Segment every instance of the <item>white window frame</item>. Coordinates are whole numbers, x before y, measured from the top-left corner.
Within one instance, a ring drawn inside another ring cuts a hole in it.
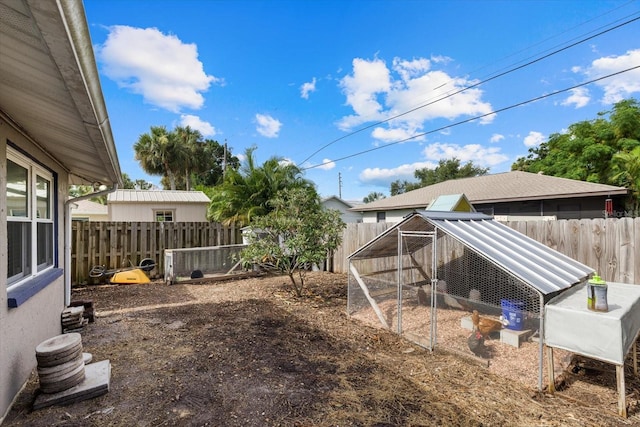
[[[156,209],[153,211],[154,217],[154,221],[157,222],[175,222],[175,210],[173,209]],[[171,216],[171,220],[165,220],[167,219],[159,220],[158,217],[160,215],[162,215],[164,219],[165,218],[166,218],[168,212]]]
[[[7,160],[27,170],[27,216],[14,216],[11,211],[7,211],[7,225],[12,222],[30,223],[30,236],[27,236],[30,247],[29,253],[24,255],[22,271],[19,273],[7,278],[7,290],[11,289],[32,278],[54,267],[55,263],[55,222],[54,191],[55,185],[53,173],[47,170],[26,156],[25,156],[7,146]],[[39,225],[48,225],[51,232],[42,235],[47,245],[44,262],[38,263],[38,241]],[[48,181],[46,198],[48,202],[48,212],[43,212],[43,207],[38,205],[38,195],[42,196],[42,192],[38,193],[38,178]],[[3,202],[7,205],[7,188],[4,188],[5,198]]]

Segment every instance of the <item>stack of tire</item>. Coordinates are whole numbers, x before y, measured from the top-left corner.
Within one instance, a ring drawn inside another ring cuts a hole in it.
[[[81,383],[85,377],[85,367],[81,337],[80,333],[69,333],[53,337],[43,342],[36,347],[37,370],[41,391],[45,393],[56,393],[64,391],[73,387]]]

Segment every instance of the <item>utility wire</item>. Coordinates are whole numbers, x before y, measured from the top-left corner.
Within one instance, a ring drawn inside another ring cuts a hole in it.
[[[509,110],[534,102],[581,87],[621,74],[638,69],[640,69],[640,64],[633,67],[603,76],[586,82],[562,89],[505,107],[480,115],[460,121],[425,132],[400,140],[349,155],[313,166],[300,168],[303,171],[323,166],[327,164],[333,163],[344,160],[391,146],[406,142],[423,136],[438,132],[476,120],[495,114]]]
[[[494,75],[474,84],[465,87],[441,97],[418,106],[402,113],[390,117],[386,119],[358,129],[331,141],[314,152],[300,163],[303,164],[321,151],[333,144],[363,131],[406,115],[433,104],[473,88],[531,65],[597,37],[636,21],[640,20],[640,17],[636,17],[615,26],[602,31],[544,55],[540,57],[508,70]],[[302,170],[314,168],[310,167]]]

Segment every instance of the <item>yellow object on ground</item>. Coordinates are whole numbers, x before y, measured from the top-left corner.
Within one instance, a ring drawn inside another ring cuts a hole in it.
[[[143,270],[139,269],[134,269],[125,271],[116,272],[111,279],[109,283],[120,284],[139,284],[150,283],[150,280]]]

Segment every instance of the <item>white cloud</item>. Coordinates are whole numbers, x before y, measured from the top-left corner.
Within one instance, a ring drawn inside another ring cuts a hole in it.
[[[498,134],[493,134],[490,139],[490,142],[493,143],[497,143],[505,139],[504,135]]]
[[[318,166],[318,169],[326,170],[330,170],[335,168],[336,165],[335,162],[325,158],[322,162],[321,165]]]
[[[372,135],[374,139],[387,143],[403,141],[416,135],[416,130],[397,127],[398,128],[387,128],[377,127],[372,131]],[[413,138],[414,141],[424,140],[425,139],[424,135],[419,137]]]
[[[530,131],[528,135],[524,138],[523,142],[526,147],[532,147],[540,145],[540,143],[544,142],[546,138],[545,137],[542,133],[535,131]]]
[[[282,126],[282,123],[278,120],[268,115],[256,114],[255,118],[257,125],[256,131],[260,134],[268,138],[273,138],[277,137]]]
[[[307,82],[303,84],[300,88],[301,92],[301,96],[304,100],[309,98],[309,93],[314,92],[315,92],[316,88],[316,78],[314,77],[311,82]]]
[[[343,130],[348,131],[367,122],[383,121],[400,114],[412,111],[390,121],[384,125],[387,132],[382,131],[382,126],[375,129],[373,136],[387,143],[394,130],[399,129],[405,133],[422,133],[428,121],[439,118],[453,120],[459,117],[471,117],[490,113],[492,109],[490,104],[482,101],[483,92],[479,88],[468,89],[451,96],[446,96],[478,82],[460,77],[451,76],[444,71],[433,69],[434,65],[444,64],[451,59],[443,57],[433,57],[432,59],[416,58],[409,60],[393,58],[391,69],[383,60],[377,58],[370,60],[354,58],[352,72],[339,82],[346,99],[346,104],[352,108],[355,113],[338,120],[338,126]],[[490,123],[496,116],[492,114],[479,120],[481,124]],[[429,103],[424,108],[416,108]]]
[[[428,168],[432,169],[436,167],[438,163],[428,162],[418,162],[414,163],[401,165],[395,168],[365,168],[359,175],[359,179],[364,183],[375,185],[388,186],[392,181],[401,180],[415,181],[414,172],[418,169]]]
[[[286,158],[282,158],[279,162],[280,165],[283,166],[295,165],[296,164],[292,159],[288,158],[284,157]]]
[[[508,156],[501,153],[500,147],[484,147],[479,144],[471,144],[460,146],[456,144],[440,143],[429,144],[422,152],[426,159],[436,161],[443,159],[450,159],[455,158],[459,159],[462,165],[472,160],[475,166],[491,167],[508,160]]]
[[[580,87],[571,90],[571,95],[561,102],[561,105],[568,106],[575,106],[575,108],[581,108],[587,105],[591,99],[589,94],[589,90],[585,87]]]
[[[347,99],[347,104],[353,108],[355,115],[344,117],[341,121],[340,128],[346,130],[367,121],[378,121],[384,118],[382,113],[383,105],[378,101],[378,96],[389,92],[391,88],[390,72],[383,61],[376,59],[369,61],[358,58],[356,58],[352,61],[353,67],[352,75],[345,76],[340,82],[340,86]]]
[[[215,136],[217,132],[213,126],[209,123],[200,119],[200,117],[192,115],[181,115],[180,120],[180,126],[188,126],[193,129],[197,130],[205,137]]]
[[[116,82],[120,86],[142,96],[145,102],[178,113],[182,108],[199,109],[204,105],[203,92],[207,91],[211,83],[222,83],[222,80],[205,73],[202,64],[198,59],[197,45],[184,43],[174,35],[167,35],[154,28],[136,28],[128,26],[114,26],[109,28],[109,34],[105,42],[96,48],[96,54],[101,62],[105,75]]]
[[[604,95],[602,101],[605,104],[612,104],[631,96],[632,94],[640,92],[640,69],[635,69],[594,83],[604,89]],[[593,61],[590,67],[582,71],[591,79],[610,74],[627,69],[640,64],[640,49],[627,51],[625,55],[605,57]]]

